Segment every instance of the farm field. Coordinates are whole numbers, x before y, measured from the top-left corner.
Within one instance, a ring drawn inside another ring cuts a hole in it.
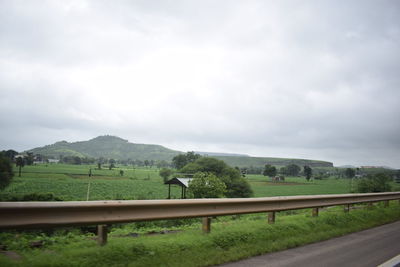
[[[117,265],[124,266],[130,264],[137,266],[162,266],[165,262],[170,266],[206,266],[297,246],[360,230],[399,219],[399,208],[397,200],[386,209],[382,204],[377,204],[374,209],[362,209],[363,204],[346,214],[341,206],[321,209],[319,219],[312,217],[310,209],[278,212],[276,225],[268,225],[265,214],[250,214],[235,216],[221,216],[213,218],[212,231],[208,236],[200,232],[201,222],[199,218],[128,223],[111,225],[109,244],[103,247],[98,247],[93,232],[95,227],[71,228],[62,228],[52,231],[5,231],[0,234],[0,245],[20,256],[22,260],[16,261],[0,254],[0,266],[106,266]],[[163,182],[156,168],[135,168],[124,166],[118,166],[112,170],[106,169],[96,170],[94,165],[45,164],[24,167],[20,178],[17,172],[10,186],[0,193],[0,198],[5,199],[10,196],[51,193],[56,197],[66,201],[79,201],[86,200],[88,188],[90,182],[90,200],[133,199],[166,199],[168,187]],[[351,180],[332,178],[307,182],[304,177],[286,177],[285,182],[273,182],[267,177],[260,175],[246,175],[254,193],[254,197],[321,194],[338,194],[351,192]],[[172,198],[180,198],[180,187],[172,187]],[[42,243],[40,248],[31,247],[36,242]],[[92,168],[92,178],[87,176]],[[170,257],[171,253],[179,257]]]
[[[162,183],[162,179],[158,174],[159,170],[147,168],[136,169],[126,167],[116,168],[112,170],[106,169],[96,170],[97,166],[91,165],[70,165],[64,164],[44,165],[28,166],[23,168],[21,177],[18,177],[17,170],[12,182],[0,195],[22,195],[36,193],[52,193],[53,195],[66,201],[81,201],[87,199],[88,186],[90,182],[90,187],[89,200],[131,199],[166,199],[168,187]],[[174,199],[180,197],[180,188],[176,187],[171,187],[171,195]],[[90,179],[88,175],[90,167],[92,170],[92,175]],[[120,169],[124,171],[123,177],[120,174]]]
[[[267,177],[260,175],[248,175],[248,179],[251,185],[254,192],[255,197],[287,196],[292,195],[307,195],[330,194],[340,194],[351,193],[353,186],[351,180],[347,179],[340,179],[332,178],[321,180],[314,180],[307,182],[304,177],[287,177],[284,182],[271,182]]]
[[[28,166],[23,167],[21,177],[18,177],[17,169],[15,168],[16,173],[11,185],[2,192],[0,196],[11,195],[23,195],[35,193],[52,193],[53,195],[66,201],[81,201],[87,199],[88,186],[90,187],[89,200],[132,199],[166,199],[168,187],[163,184],[162,178],[158,175],[159,169],[155,168],[134,168],[131,166],[119,166],[111,170],[105,168],[98,170],[96,165],[43,164],[40,165]],[[279,182],[273,183],[269,181],[269,178],[261,175],[247,175],[246,178],[249,182],[254,192],[254,197],[284,196],[292,195],[331,194],[350,193],[352,188],[351,180],[345,179],[337,179],[333,178],[322,180],[315,180],[307,182],[304,177],[287,177],[285,182]],[[180,188],[176,186],[171,187],[172,198],[180,198],[181,193]],[[92,173],[91,179],[88,175],[90,168]],[[123,170],[123,176],[120,175],[120,170]]]

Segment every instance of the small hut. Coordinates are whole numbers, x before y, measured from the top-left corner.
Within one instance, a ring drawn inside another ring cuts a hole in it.
[[[194,178],[174,178],[172,179],[167,181],[163,184],[168,184],[168,199],[172,198],[171,197],[171,185],[177,185],[181,187],[181,197],[182,199],[186,198],[186,191],[189,185],[189,182]]]

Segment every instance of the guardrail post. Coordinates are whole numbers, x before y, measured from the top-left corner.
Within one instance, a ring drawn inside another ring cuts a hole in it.
[[[389,200],[385,200],[384,203],[384,207],[388,207],[389,205]]]
[[[313,208],[312,211],[312,215],[313,217],[317,217],[319,214],[319,208],[317,207],[315,208]]]
[[[211,217],[203,217],[202,222],[202,229],[203,233],[209,233],[211,230]]]
[[[106,244],[107,242],[107,234],[108,226],[106,225],[98,225],[97,228],[97,240],[99,245],[102,246]]]
[[[268,212],[268,223],[270,224],[274,224],[275,222],[275,213],[273,210],[272,212]]]
[[[350,204],[346,204],[344,207],[344,212],[349,212],[350,210]]]

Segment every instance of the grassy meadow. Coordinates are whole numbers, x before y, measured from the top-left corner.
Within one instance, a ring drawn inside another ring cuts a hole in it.
[[[271,225],[266,222],[265,215],[247,215],[235,220],[218,220],[213,221],[211,234],[202,234],[199,225],[187,226],[170,234],[159,234],[152,232],[140,234],[127,232],[125,228],[121,229],[117,228],[111,230],[108,245],[101,247],[97,245],[93,233],[79,234],[64,229],[53,235],[34,235],[30,233],[23,234],[16,232],[0,233],[0,241],[11,250],[17,252],[18,258],[12,259],[0,254],[0,266],[119,266],[182,266],[189,267],[214,265],[262,254],[291,248],[306,244],[323,240],[395,221],[400,219],[400,207],[397,201],[391,203],[390,207],[377,206],[371,209],[357,209],[345,214],[340,207],[322,210],[319,217],[311,217],[311,213],[278,216],[275,224]],[[29,243],[34,240],[41,240],[44,245],[40,248],[31,248]]]
[[[213,219],[211,233],[207,235],[201,233],[201,218],[119,224],[110,226],[109,242],[105,247],[99,247],[96,242],[94,226],[27,231],[0,231],[0,250],[14,253],[14,258],[0,254],[0,266],[207,266],[240,259],[263,253],[281,250],[353,232],[400,219],[400,205],[392,200],[390,207],[386,208],[379,204],[372,209],[356,209],[344,214],[342,206],[322,209],[319,218],[311,217],[310,209],[278,212],[275,225],[268,225],[265,214],[252,214],[236,216],[222,216]],[[94,165],[44,164],[24,167],[20,178],[17,171],[10,186],[0,193],[0,198],[4,200],[8,197],[50,193],[64,201],[85,201],[90,183],[90,200],[129,199],[166,199],[168,189],[155,168],[136,168],[124,166],[118,166],[112,170],[105,168],[100,170]],[[330,194],[349,193],[352,189],[351,180],[331,178],[306,182],[305,177],[287,177],[284,182],[271,182],[269,178],[261,175],[246,175],[254,193],[254,197],[262,197],[292,195]],[[172,198],[180,198],[180,187],[172,186]],[[35,247],[31,245],[40,242],[41,246]],[[87,175],[92,168],[92,176]]]
[[[66,201],[79,201],[86,200],[89,186],[89,200],[132,199],[165,199],[167,196],[168,187],[163,184],[162,178],[158,175],[159,169],[155,168],[134,168],[131,166],[118,166],[110,171],[108,168],[97,169],[97,165],[40,164],[41,165],[26,166],[22,168],[22,174],[20,178],[15,167],[16,174],[10,186],[0,193],[0,196],[21,195],[36,193],[50,193],[59,198]],[[330,194],[350,193],[353,186],[350,179],[338,179],[332,178],[307,182],[304,177],[287,177],[284,182],[269,183],[269,178],[261,175],[247,175],[246,178],[249,182],[254,192],[254,197],[261,197],[295,195]],[[180,198],[181,192],[179,186],[171,186],[172,198]],[[92,173],[91,177],[88,176],[90,168]],[[122,169],[123,175],[119,175]]]

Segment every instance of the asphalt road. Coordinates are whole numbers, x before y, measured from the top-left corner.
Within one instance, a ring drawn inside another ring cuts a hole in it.
[[[328,267],[348,267],[366,267],[371,266],[375,267],[383,263],[400,254],[400,221],[393,223],[332,239],[300,247],[279,252],[271,253],[232,263],[220,265],[222,267],[248,267],[283,266],[288,267],[292,266],[301,267],[319,266]]]

